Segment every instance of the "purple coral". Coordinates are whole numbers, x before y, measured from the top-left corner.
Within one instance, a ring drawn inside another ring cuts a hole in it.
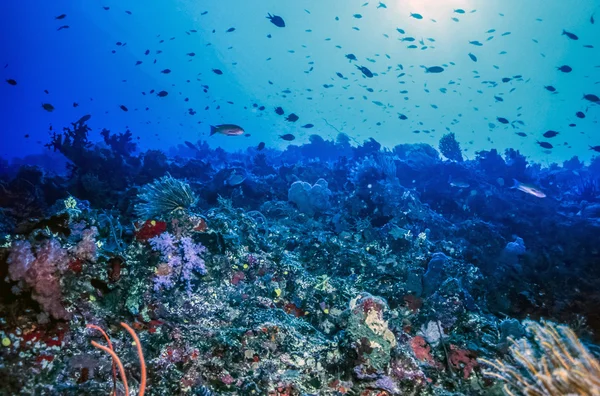
[[[155,251],[159,251],[164,262],[159,265],[154,281],[154,288],[156,292],[162,289],[170,289],[174,287],[178,277],[186,282],[186,291],[190,294],[192,288],[191,281],[192,272],[195,271],[203,275],[206,274],[205,263],[201,256],[206,250],[204,246],[194,243],[190,237],[183,237],[178,241],[170,234],[166,232],[158,236],[149,240],[152,247]]]
[[[56,239],[52,239],[43,242],[34,252],[31,244],[27,241],[17,241],[13,243],[8,259],[8,270],[10,279],[14,281],[21,281],[33,289],[32,298],[40,304],[43,309],[56,319],[70,319],[70,314],[62,304],[62,295],[59,276],[67,268],[67,252]]]

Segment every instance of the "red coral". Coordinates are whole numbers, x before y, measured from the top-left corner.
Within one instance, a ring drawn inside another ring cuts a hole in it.
[[[421,361],[426,361],[430,363],[434,362],[433,358],[430,352],[431,348],[422,336],[415,336],[411,341],[411,347],[416,358]]]
[[[166,231],[167,227],[166,222],[161,221],[147,220],[142,225],[136,224],[136,240],[141,241],[146,241],[159,235]]]
[[[476,357],[472,351],[459,349],[457,346],[450,344],[450,355],[449,357],[450,363],[454,368],[463,370],[463,378],[466,379],[469,377],[474,368],[478,366],[476,359]]]

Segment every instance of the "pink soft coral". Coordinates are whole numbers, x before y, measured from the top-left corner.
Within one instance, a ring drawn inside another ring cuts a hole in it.
[[[32,297],[40,304],[43,309],[56,319],[70,319],[70,314],[62,304],[62,295],[59,277],[61,272],[65,270],[68,262],[67,257],[67,252],[56,239],[52,239],[43,242],[36,250],[34,254],[31,244],[27,241],[17,241],[13,243],[8,259],[8,266],[9,277],[14,281],[22,281],[33,289]]]

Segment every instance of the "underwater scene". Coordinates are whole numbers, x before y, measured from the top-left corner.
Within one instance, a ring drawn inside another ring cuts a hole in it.
[[[21,0],[0,3],[0,103],[0,395],[219,395],[262,396],[525,395],[529,396],[600,395],[600,2],[596,0],[218,0],[119,0],[55,1]]]

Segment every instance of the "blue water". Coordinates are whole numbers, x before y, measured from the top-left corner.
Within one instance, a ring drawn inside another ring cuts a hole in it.
[[[212,145],[234,150],[264,142],[281,149],[290,143],[279,139],[279,134],[292,133],[303,144],[313,132],[327,138],[343,131],[358,143],[372,136],[388,148],[400,143],[424,142],[435,145],[444,132],[453,131],[469,159],[481,149],[514,147],[530,158],[545,164],[577,156],[587,161],[593,153],[588,147],[600,144],[597,134],[599,106],[581,98],[585,94],[600,94],[599,22],[590,22],[599,5],[594,0],[566,1],[386,1],[384,9],[375,1],[205,1],[127,1],[47,2],[29,0],[3,3],[0,9],[3,49],[0,55],[1,79],[14,79],[18,85],[0,84],[2,139],[0,154],[6,158],[41,152],[51,124],[55,131],[89,113],[93,129],[109,128],[115,132],[130,129],[139,140],[140,148],[163,148],[208,137],[210,124],[232,123],[242,126],[250,136],[231,138],[217,135],[207,140]],[[277,106],[300,117],[292,124],[272,111]],[[280,29],[266,18],[268,13],[281,16],[287,25]],[[422,66],[443,66],[442,74],[426,73]],[[365,78],[355,65],[367,66],[376,76]],[[542,135],[547,129],[560,132],[556,138],[544,139]],[[576,42],[561,34],[564,29],[579,36]],[[554,148],[546,151],[536,141],[550,141]],[[40,105],[50,102],[56,109],[48,113]],[[573,67],[571,73],[556,70],[562,64]],[[503,84],[502,77],[523,76]],[[353,53],[358,61],[350,62],[344,55]],[[505,117],[510,124],[499,124],[497,117]],[[168,91],[167,97],[157,97],[155,92]],[[544,89],[548,85],[556,87],[556,94]],[[421,13],[422,19],[411,18],[410,13]],[[579,110],[585,114],[584,120],[574,116]],[[301,129],[301,125],[314,124],[313,129]],[[471,45],[469,41],[479,41],[483,46]],[[414,42],[398,40],[413,36]]]

